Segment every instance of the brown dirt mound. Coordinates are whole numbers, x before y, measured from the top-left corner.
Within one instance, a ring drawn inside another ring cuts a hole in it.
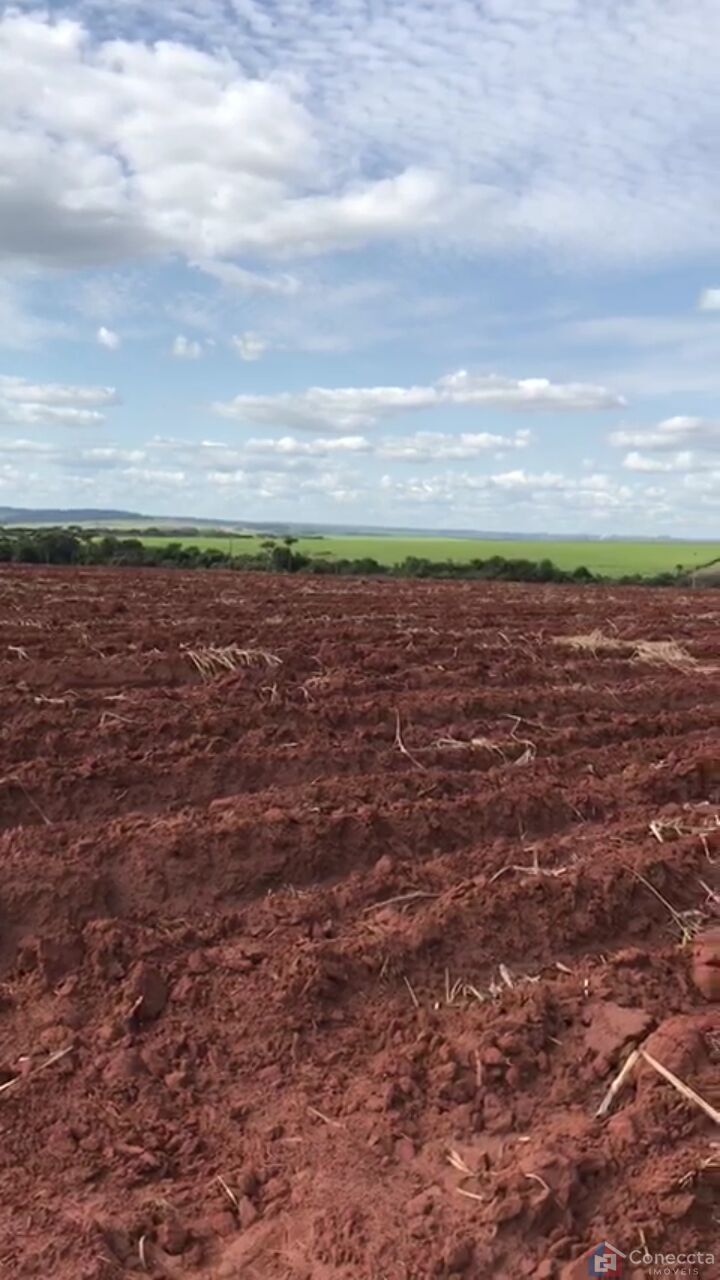
[[[717,619],[700,593],[300,579],[231,574],[31,570],[0,573],[0,859],[0,1276],[90,1280],[147,1275],[163,1280],[427,1280],[437,1277],[560,1277],[586,1249],[607,1238],[624,1251],[710,1251],[717,1243],[720,1029],[717,940],[720,917],[720,693],[708,669],[719,659]],[[641,1046],[708,1103],[709,1115],[642,1059],[601,1117],[596,1113],[631,1049]],[[639,663],[637,640],[674,641],[696,663]],[[616,636],[618,646],[557,644],[557,636]]]

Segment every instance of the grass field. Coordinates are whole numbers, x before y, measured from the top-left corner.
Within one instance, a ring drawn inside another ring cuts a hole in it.
[[[476,558],[486,559],[494,555],[534,560],[551,559],[559,568],[571,570],[583,565],[593,572],[609,576],[628,574],[651,574],[674,570],[678,564],[688,569],[720,556],[720,542],[673,543],[620,541],[480,540],[458,538],[348,535],[298,539],[294,549],[310,555],[352,559],[371,557],[383,564],[392,565],[412,556],[436,560],[452,559],[462,564]],[[182,538],[184,544],[193,543],[203,548],[216,547],[236,555],[257,553],[264,536],[207,536],[199,534],[194,539]],[[161,545],[178,539],[162,536],[147,536],[142,539],[148,545]]]

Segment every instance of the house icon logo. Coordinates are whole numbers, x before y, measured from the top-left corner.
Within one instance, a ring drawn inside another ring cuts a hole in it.
[[[587,1255],[587,1273],[589,1277],[608,1277],[615,1280],[623,1275],[623,1265],[626,1255],[607,1241],[603,1241],[592,1249]]]

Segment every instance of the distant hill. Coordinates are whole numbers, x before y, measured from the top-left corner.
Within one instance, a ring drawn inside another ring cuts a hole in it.
[[[669,536],[603,535],[584,533],[554,534],[543,531],[490,531],[464,528],[452,529],[429,529],[425,527],[353,525],[339,523],[276,521],[261,521],[221,518],[149,515],[127,510],[87,508],[68,509],[52,508],[24,508],[0,506],[0,525],[90,525],[121,529],[145,530],[149,528],[186,533],[194,529],[204,531],[253,532],[276,536],[291,534],[297,536],[391,536],[446,538],[467,538],[483,540],[542,542],[595,542],[676,543],[708,541],[714,548],[718,540],[673,538]]]
[[[23,508],[0,506],[0,523],[5,524],[45,523],[58,524],[73,524],[92,521],[135,520],[145,520],[149,518],[139,513],[120,510],[84,508],[79,509]]]
[[[33,526],[46,524],[56,526],[87,525],[122,529],[130,526],[141,529],[149,527],[165,528],[202,529],[231,528],[244,527],[240,521],[225,521],[206,518],[154,516],[122,509],[79,508],[66,509],[54,508],[23,508],[0,506],[0,526]]]

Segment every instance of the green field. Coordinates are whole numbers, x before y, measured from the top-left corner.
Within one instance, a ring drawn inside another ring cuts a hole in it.
[[[652,574],[673,570],[679,565],[689,569],[720,556],[720,542],[648,542],[580,540],[576,541],[526,540],[509,541],[490,539],[396,536],[335,535],[297,539],[293,549],[310,555],[352,559],[371,557],[386,565],[393,565],[411,556],[435,560],[454,560],[462,564],[476,558],[485,559],[495,555],[537,561],[550,558],[560,569],[571,570],[583,565],[592,572],[613,577],[628,574]],[[256,554],[266,536],[198,536],[180,539],[162,536],[143,536],[143,542],[152,547],[180,540],[185,545],[195,544],[202,548],[218,548],[235,555]]]

